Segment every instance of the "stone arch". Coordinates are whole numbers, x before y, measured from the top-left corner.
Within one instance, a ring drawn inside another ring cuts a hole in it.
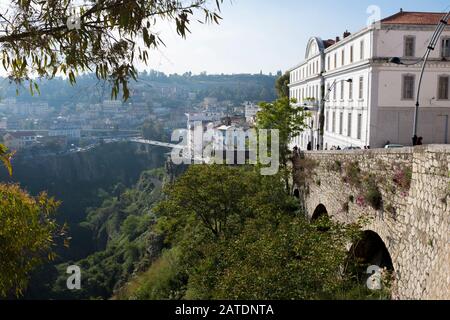
[[[392,259],[388,249],[385,243],[379,235],[375,232],[371,230],[365,230],[363,234],[362,238],[357,242],[352,245],[350,249],[350,257],[357,260],[360,263],[364,265],[375,265],[382,268],[385,268],[390,271],[394,270]]]
[[[295,198],[300,199],[300,192],[299,188],[295,186],[293,191],[293,195]]]
[[[323,204],[319,204],[314,211],[312,215],[311,220],[312,222],[316,221],[320,218],[325,216],[328,217],[328,212],[326,208]]]

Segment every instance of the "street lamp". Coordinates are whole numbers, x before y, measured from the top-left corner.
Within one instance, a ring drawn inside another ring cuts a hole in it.
[[[324,97],[323,102],[326,102],[328,99],[331,93],[331,92],[337,84],[337,80],[335,80],[327,91],[328,91],[326,96]],[[346,78],[345,82],[350,83],[354,82],[353,81],[353,79],[351,78],[347,79]]]
[[[420,94],[422,82],[426,64],[432,51],[434,51],[440,36],[444,30],[447,25],[450,18],[450,11],[442,17],[432,37],[425,53],[423,57],[417,61],[412,63],[406,63],[402,62],[400,58],[396,57],[390,58],[388,62],[393,64],[410,66],[411,65],[415,65],[423,62],[418,85],[416,97],[416,101],[414,117],[413,136],[412,138],[414,146],[417,145],[418,121],[420,101]]]
[[[334,80],[334,81],[330,87],[327,91],[327,94],[323,97],[320,108],[319,123],[319,130],[318,128],[319,136],[319,144],[321,149],[323,149],[323,133],[321,136],[320,132],[322,131],[323,132],[325,117],[324,113],[325,107],[325,103],[327,102],[330,95],[332,91],[337,84],[337,80]],[[354,79],[350,78],[345,80],[345,82],[349,83],[353,83],[353,80]]]

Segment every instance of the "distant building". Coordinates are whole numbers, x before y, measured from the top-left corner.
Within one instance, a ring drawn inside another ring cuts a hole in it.
[[[5,117],[1,118],[0,119],[0,130],[6,130],[7,128],[7,118]]]
[[[210,123],[218,124],[224,116],[224,114],[222,113],[210,112],[200,112],[196,113],[188,113],[186,114],[187,120],[187,126],[188,130],[194,129],[193,128],[195,124],[200,122],[204,124],[204,125]]]
[[[110,113],[115,113],[119,112],[122,108],[123,106],[122,101],[118,100],[105,100],[102,105],[103,109],[103,112]]]
[[[56,126],[51,128],[49,131],[48,135],[51,137],[66,137],[70,139],[79,139],[81,136],[81,131],[80,127],[76,127],[68,125],[59,125],[61,126]]]
[[[7,116],[6,124],[7,130],[20,130],[21,128],[21,118],[17,116],[9,116],[8,118]]]
[[[38,138],[38,135],[33,131],[22,131],[18,132],[10,132],[6,133],[3,137],[4,143],[8,148],[8,149],[15,150],[19,150],[31,145],[35,144]]]
[[[303,149],[310,143],[315,150],[319,144],[327,150],[334,146],[347,147],[382,147],[388,142],[411,146],[416,94],[422,63],[407,65],[419,61],[426,51],[430,39],[444,13],[408,12],[401,11],[354,34],[345,31],[342,39],[323,40],[315,36],[309,40],[304,61],[290,70],[290,97],[298,100],[298,106],[306,107],[313,114],[308,123],[311,129],[304,132],[291,143]],[[418,136],[423,136],[423,143],[449,143],[450,137],[449,123],[450,111],[450,28],[446,27],[436,49],[432,52],[425,74],[421,93],[418,129]],[[388,62],[393,57],[399,57],[406,64],[399,65]],[[323,142],[319,120],[322,115],[324,120]],[[324,114],[320,114],[323,106]]]
[[[260,110],[260,108],[259,106],[255,104],[250,102],[246,102],[245,104],[244,102],[245,114],[245,118],[247,122],[252,124],[255,123],[257,114]]]
[[[204,97],[202,104],[201,104],[203,108],[206,108],[214,106],[218,104],[218,99],[213,97],[206,97],[205,99]]]

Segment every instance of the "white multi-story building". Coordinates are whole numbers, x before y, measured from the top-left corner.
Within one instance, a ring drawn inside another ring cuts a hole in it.
[[[81,129],[82,128],[68,125],[62,125],[60,126],[56,126],[49,129],[48,135],[51,137],[66,137],[70,139],[79,139],[81,136]]]
[[[400,12],[371,25],[354,34],[345,32],[343,39],[329,40],[324,41],[316,37],[309,41],[304,62],[290,70],[290,96],[297,99],[299,105],[306,106],[312,113],[310,124],[311,129],[304,132],[291,143],[305,150],[310,142],[313,149],[320,145],[325,149],[336,147],[383,147],[387,142],[408,145],[412,144],[413,129],[416,93],[422,64],[421,59],[425,53],[435,29],[444,14],[440,13],[408,12]],[[450,112],[450,28],[446,27],[427,64],[420,96],[420,109],[418,121],[418,136],[423,138],[423,143],[448,143],[450,138],[449,122]],[[321,104],[323,104],[323,142],[320,128]],[[400,65],[389,62],[392,57],[399,57],[404,64]]]
[[[261,110],[259,106],[251,102],[245,102],[244,105],[245,112],[244,110],[246,122],[249,123],[253,124],[255,122],[257,113]]]

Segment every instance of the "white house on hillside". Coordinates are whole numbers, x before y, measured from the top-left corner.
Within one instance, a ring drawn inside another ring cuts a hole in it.
[[[412,136],[416,94],[420,72],[422,65],[421,61],[436,27],[444,13],[410,12],[401,11],[352,35],[346,31],[343,37],[324,41],[316,37],[311,38],[308,44],[304,62],[290,70],[290,97],[298,99],[298,104],[306,107],[314,114],[310,120],[310,128],[291,143],[305,150],[309,142],[315,150],[321,145],[325,150],[334,147],[383,147],[387,142],[408,145],[412,145]],[[426,68],[421,92],[418,128],[418,136],[423,138],[423,143],[449,143],[450,137],[449,123],[450,111],[450,28],[446,27],[437,46],[431,55]],[[321,106],[323,102],[324,108],[323,142],[319,123]],[[389,62],[391,57],[398,57],[406,64],[400,65]]]

